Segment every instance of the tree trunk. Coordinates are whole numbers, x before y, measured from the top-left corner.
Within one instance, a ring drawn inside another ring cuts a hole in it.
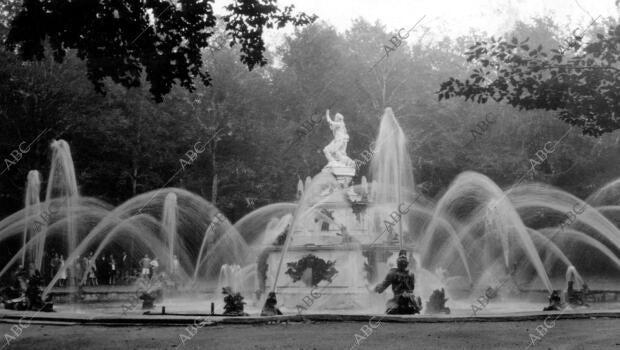
[[[213,168],[212,188],[211,201],[213,205],[216,205],[217,201],[218,179],[217,172],[216,153],[217,141],[216,137],[213,141],[211,156],[212,170]]]
[[[133,164],[132,183],[132,190],[133,196],[136,196],[137,194],[137,177],[138,171],[135,159],[134,157]]]
[[[212,186],[212,200],[211,200],[213,205],[216,205],[217,201],[217,193],[218,179],[217,174],[215,174],[213,175]]]
[[[140,99],[138,99],[137,111],[137,118],[135,118],[136,142],[133,148],[132,157],[132,173],[131,177],[132,181],[132,190],[133,196],[137,196],[137,191],[139,171],[139,158],[141,154],[140,149],[141,142],[142,108],[142,104]]]

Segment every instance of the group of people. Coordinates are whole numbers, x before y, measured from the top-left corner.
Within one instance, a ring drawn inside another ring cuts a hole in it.
[[[107,255],[101,254],[99,258],[95,260],[92,250],[88,256],[79,256],[74,262],[72,266],[65,268],[66,261],[63,254],[52,252],[51,257],[43,267],[44,275],[44,282],[49,283],[60,271],[60,274],[55,285],[58,287],[67,287],[67,279],[71,279],[73,285],[79,285],[95,286],[102,285],[115,285],[119,280],[124,281],[129,274],[128,268],[129,264],[126,252],[123,252],[121,257],[117,258],[112,254]]]
[[[140,271],[140,277],[144,278],[146,277],[151,278],[158,273],[159,267],[159,261],[155,258],[151,259],[149,255],[145,254],[143,258],[139,261]],[[174,276],[178,272],[179,264],[178,256],[174,255],[170,272]]]
[[[67,287],[67,280],[71,280],[72,285],[89,286],[101,286],[108,285],[129,284],[137,278],[151,278],[158,273],[160,263],[156,257],[152,258],[147,254],[135,264],[134,260],[130,259],[124,250],[119,257],[112,254],[101,254],[95,259],[92,250],[88,255],[80,256],[73,262],[72,266],[65,267],[66,261],[63,254],[52,252],[51,258],[44,260],[44,264],[43,268],[44,272],[42,282],[49,283],[60,272],[59,278],[57,280],[55,286],[60,287]],[[179,265],[179,261],[176,254],[173,259],[173,265],[170,272],[174,274],[178,271]]]
[[[49,272],[50,272],[50,279],[54,277],[59,270],[62,270],[61,275],[58,281],[58,287],[62,287],[66,286],[67,276],[66,270],[63,269],[65,262],[64,255],[60,253],[60,255],[53,251],[52,255]]]
[[[92,250],[87,257],[78,257],[74,267],[76,276],[77,276],[76,282],[82,285],[90,286],[109,285],[116,285],[119,280],[123,281],[125,270],[125,266],[127,262],[127,255],[124,251],[122,256],[117,260],[112,253],[107,256],[103,254],[95,261]]]

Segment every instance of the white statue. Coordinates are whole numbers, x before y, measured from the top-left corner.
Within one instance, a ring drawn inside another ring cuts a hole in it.
[[[328,167],[333,166],[341,166],[350,167],[354,166],[354,162],[347,155],[346,150],[349,138],[344,121],[344,117],[339,113],[337,113],[333,121],[330,117],[329,110],[326,110],[326,118],[335,138],[323,149],[323,151],[328,161]]]

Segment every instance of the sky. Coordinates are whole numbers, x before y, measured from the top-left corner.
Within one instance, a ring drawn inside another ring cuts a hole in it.
[[[424,15],[421,25],[430,28],[427,37],[439,39],[445,36],[456,37],[470,32],[471,28],[493,35],[504,34],[518,20],[526,21],[532,17],[549,15],[560,25],[574,29],[578,27],[585,28],[597,16],[618,16],[619,12],[614,0],[410,0],[278,0],[279,6],[294,5],[297,10],[318,15],[319,19],[332,25],[340,32],[347,30],[355,18],[362,17],[372,23],[379,21],[386,26],[388,32],[396,31],[401,28],[410,28]],[[269,44],[276,44],[285,33],[290,33],[290,29],[286,31],[270,32],[264,37]],[[228,0],[215,0],[216,9],[223,6]]]

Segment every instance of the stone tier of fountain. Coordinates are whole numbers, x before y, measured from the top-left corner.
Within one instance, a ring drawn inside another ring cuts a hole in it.
[[[350,185],[355,173],[355,168],[343,162],[332,161],[323,170],[322,176],[332,176],[336,180],[320,186],[320,195],[305,199],[305,205],[311,214],[298,216],[288,246],[284,245],[284,239],[272,246],[264,249],[257,264],[259,287],[263,293],[275,283],[279,304],[288,309],[296,309],[300,312],[310,308],[314,310],[363,310],[368,308],[370,298],[376,299],[378,295],[372,295],[372,285],[389,270],[388,261],[395,259],[400,248],[398,240],[394,240],[394,236],[385,232],[377,232],[373,216],[367,212],[372,203],[365,177],[362,181],[363,185]],[[279,271],[278,267],[281,261],[284,261]],[[307,182],[305,190],[310,190]],[[291,234],[288,230],[285,235]]]

